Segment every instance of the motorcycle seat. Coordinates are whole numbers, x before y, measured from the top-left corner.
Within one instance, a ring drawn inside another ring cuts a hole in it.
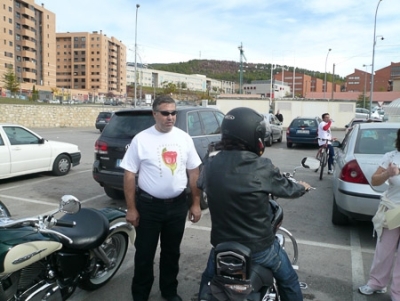
[[[273,282],[273,275],[271,270],[257,264],[253,264],[250,276],[250,278],[253,289],[254,292],[258,292],[262,287],[267,286],[267,287],[272,286]]]
[[[72,249],[87,250],[95,248],[102,244],[107,236],[109,231],[109,222],[105,215],[95,209],[87,208],[82,208],[77,214],[67,214],[62,216],[59,220],[73,221],[77,224],[72,228],[56,226],[51,229],[54,230],[65,235],[73,240],[73,243],[63,242],[66,247]]]

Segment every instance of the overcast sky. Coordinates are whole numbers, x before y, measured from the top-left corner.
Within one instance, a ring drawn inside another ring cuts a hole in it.
[[[54,0],[40,0],[37,4],[44,3],[45,7],[56,14],[56,32],[89,32],[102,30],[107,36],[113,36],[122,41],[128,48],[128,61],[134,61],[136,4],[139,4],[137,23],[137,44],[138,62],[149,63],[161,63],[184,62],[194,59],[206,59],[240,61],[240,53],[238,47],[242,43],[247,63],[269,63],[292,66],[324,72],[328,50],[331,49],[327,61],[327,72],[331,72],[335,63],[335,73],[344,76],[353,73],[354,69],[366,70],[365,65],[371,65],[374,36],[374,21],[378,0],[210,0],[141,0],[136,2],[132,0],[70,0],[66,1]],[[388,66],[392,62],[400,62],[400,0],[382,0],[379,6],[376,25],[375,70]],[[372,71],[370,66],[366,69]]]

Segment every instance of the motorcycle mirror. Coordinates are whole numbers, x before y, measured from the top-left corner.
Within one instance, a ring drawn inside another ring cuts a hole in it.
[[[301,165],[305,168],[314,170],[319,168],[320,165],[320,161],[315,158],[310,157],[306,157],[301,160]]]
[[[11,215],[8,209],[3,202],[0,201],[0,219],[6,218],[10,218],[11,216]]]
[[[59,212],[61,212],[69,214],[74,214],[80,211],[81,207],[81,204],[79,200],[75,197],[71,195],[63,195],[60,202]]]

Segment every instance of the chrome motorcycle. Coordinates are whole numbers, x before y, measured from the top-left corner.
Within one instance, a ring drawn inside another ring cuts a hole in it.
[[[245,301],[279,301],[280,299],[278,288],[271,270],[260,265],[251,263],[251,252],[249,248],[235,241],[230,241],[218,244],[215,248],[215,257],[214,266],[216,274],[211,282],[203,288],[199,298],[200,301],[218,301],[222,300]],[[288,230],[281,226],[283,221],[283,210],[276,201],[277,198],[272,195],[270,197],[270,206],[272,214],[272,219],[271,223],[275,236],[278,240],[281,247],[286,250],[286,237],[291,241],[291,252],[287,252],[290,257],[293,268],[297,271],[298,251],[298,247],[295,237]],[[283,173],[283,176],[296,183],[294,176],[297,168],[301,167],[313,170],[319,166],[319,161],[314,158],[306,157],[301,160],[301,166],[296,167],[292,173]],[[306,286],[302,282],[300,286]]]
[[[126,254],[129,240],[133,243],[135,238],[135,230],[133,226],[126,222],[124,210],[112,208],[95,209],[89,208],[81,208],[81,204],[78,199],[70,195],[66,195],[61,198],[59,208],[49,214],[35,217],[13,220],[6,206],[0,200],[0,301],[41,301],[66,300],[71,296],[77,287],[86,290],[94,290],[104,285],[113,277],[120,267]],[[59,219],[54,216],[59,213],[64,213]]]

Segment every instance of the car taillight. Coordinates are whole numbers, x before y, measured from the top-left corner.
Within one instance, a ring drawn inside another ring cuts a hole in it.
[[[95,153],[102,154],[108,154],[108,147],[107,143],[103,142],[104,141],[97,140],[95,143]]]
[[[290,128],[288,127],[286,131],[286,134],[289,134],[290,132]]]
[[[342,169],[340,176],[340,179],[346,182],[361,184],[369,184],[356,160],[352,160],[346,164],[345,165]]]
[[[108,122],[109,122],[111,118],[110,117],[108,118],[104,119]]]

